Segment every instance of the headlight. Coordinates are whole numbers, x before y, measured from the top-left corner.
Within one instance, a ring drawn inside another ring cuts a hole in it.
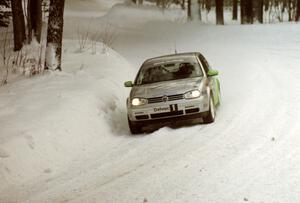
[[[147,104],[147,99],[141,98],[133,98],[131,102],[132,105],[134,106],[138,106]]]
[[[199,90],[194,90],[190,91],[184,94],[185,99],[191,99],[200,97],[201,93]]]

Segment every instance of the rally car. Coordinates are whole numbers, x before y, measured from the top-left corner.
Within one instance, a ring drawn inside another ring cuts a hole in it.
[[[128,81],[124,83],[125,87],[132,87],[130,94],[127,100],[127,110],[129,127],[132,134],[136,134],[144,132],[146,128],[177,125],[183,123],[187,123],[191,124],[200,122],[209,123],[215,122],[216,108],[220,103],[220,83],[218,77],[218,71],[211,69],[207,61],[201,53],[195,52],[191,53],[183,53],[158,57],[146,60],[141,67],[134,82]]]

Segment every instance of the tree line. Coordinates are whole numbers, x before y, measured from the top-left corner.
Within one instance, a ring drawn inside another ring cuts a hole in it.
[[[7,18],[12,14],[14,43],[14,50],[17,51],[21,50],[24,44],[30,44],[34,37],[37,42],[41,43],[43,22],[43,14],[45,19],[48,19],[47,28],[47,37],[45,55],[45,62],[44,69],[52,69],[61,70],[61,57],[62,37],[64,20],[63,19],[65,0],[0,0],[0,26],[8,26]],[[251,24],[255,22],[263,23],[263,16],[266,11],[273,9],[277,10],[281,19],[280,13],[287,12],[289,21],[300,21],[300,0],[154,0],[157,6],[162,8],[166,8],[172,4],[177,4],[184,10],[187,12],[188,20],[192,20],[192,6],[197,6],[199,10],[199,15],[201,18],[201,10],[205,9],[208,13],[214,6],[216,13],[216,24],[220,25],[224,25],[224,8],[231,8],[232,12],[232,20],[238,20],[238,8],[240,8],[240,18],[241,24]],[[135,4],[143,4],[145,0],[129,0]],[[45,12],[49,12],[48,18],[45,18]],[[7,12],[11,9],[11,13]]]
[[[224,23],[224,7],[232,9],[232,20],[238,20],[238,8],[240,8],[240,20],[241,24],[251,24],[255,22],[264,23],[264,13],[268,11],[270,12],[273,11],[277,13],[277,20],[283,22],[283,13],[286,12],[288,13],[288,21],[300,21],[300,0],[155,0],[156,5],[163,8],[163,9],[167,7],[171,4],[175,4],[180,5],[182,9],[187,11],[188,20],[194,19],[193,18],[191,10],[192,10],[192,6],[198,5],[197,6],[199,10],[198,14],[201,21],[201,10],[204,9],[208,12],[210,12],[211,8],[215,6],[216,14],[216,24],[223,25]],[[131,0],[135,4],[143,4],[144,0]]]

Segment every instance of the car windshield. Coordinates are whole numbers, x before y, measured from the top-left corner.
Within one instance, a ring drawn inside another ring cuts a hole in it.
[[[166,81],[181,79],[197,77],[202,77],[203,75],[202,69],[200,67],[199,63],[196,58],[195,56],[188,56],[190,57],[185,57],[178,59],[175,57],[162,61],[152,62],[144,64],[139,73],[136,79],[136,80],[135,84],[140,85]]]

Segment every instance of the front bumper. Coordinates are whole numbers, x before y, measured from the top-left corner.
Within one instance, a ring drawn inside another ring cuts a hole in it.
[[[209,95],[203,95],[198,98],[192,99],[184,99],[175,101],[167,102],[162,102],[140,106],[133,106],[129,103],[130,101],[127,102],[128,119],[133,122],[154,123],[164,122],[168,122],[169,119],[178,121],[179,120],[188,120],[198,118],[203,116],[201,115],[209,110]]]
[[[203,117],[207,116],[208,112],[200,112],[202,113],[197,113],[189,115],[179,116],[178,117],[166,118],[151,120],[137,121],[133,121],[132,123],[137,126],[139,126],[145,130],[151,130],[167,126],[170,127],[174,128],[184,126],[189,126],[195,124],[197,124],[203,122]]]

